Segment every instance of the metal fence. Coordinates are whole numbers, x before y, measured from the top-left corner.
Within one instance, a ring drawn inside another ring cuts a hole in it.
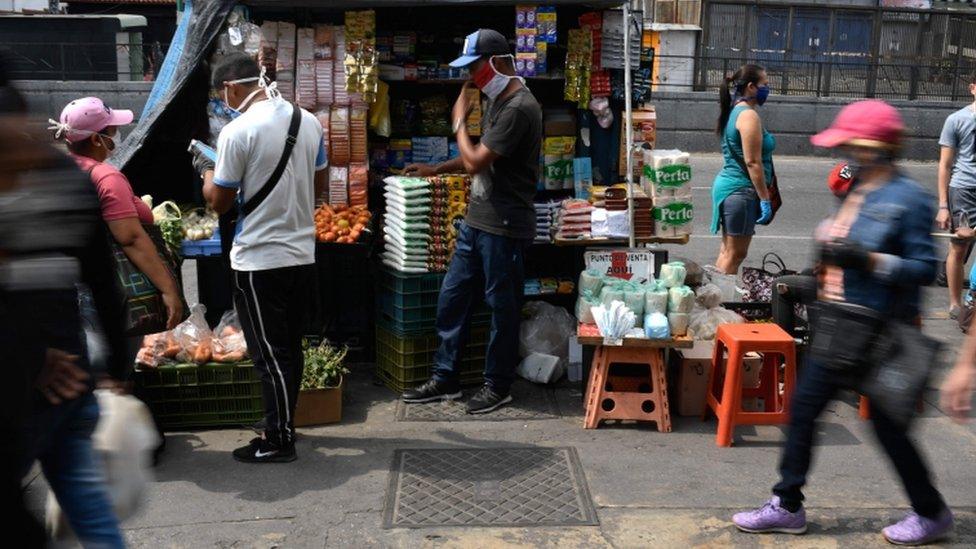
[[[0,40],[0,49],[11,62],[13,78],[26,80],[99,81],[139,81],[154,80],[156,70],[163,61],[167,45],[161,44],[94,42],[12,42]]]
[[[743,61],[764,65],[776,90],[780,94],[850,97],[868,97],[954,101],[969,96],[968,86],[976,69],[976,13],[940,11],[836,6],[796,3],[789,6],[737,0],[710,0],[704,8],[701,42],[696,67],[695,87],[702,90],[717,87],[724,75],[734,71]]]

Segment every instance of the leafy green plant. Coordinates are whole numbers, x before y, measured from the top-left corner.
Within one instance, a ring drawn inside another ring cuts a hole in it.
[[[304,363],[304,369],[300,390],[329,388],[336,387],[341,383],[342,376],[349,373],[343,364],[348,351],[347,347],[340,348],[324,342],[316,346],[310,345],[306,340],[303,345]]]

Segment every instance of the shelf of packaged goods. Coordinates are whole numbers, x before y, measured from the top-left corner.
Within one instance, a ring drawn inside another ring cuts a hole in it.
[[[575,239],[556,239],[554,244],[558,246],[578,246],[582,247],[597,246],[619,246],[628,244],[628,240],[624,238],[618,238],[596,237],[597,238]],[[637,244],[667,244],[686,245],[690,240],[690,236],[687,235],[679,237],[643,237],[634,239]]]

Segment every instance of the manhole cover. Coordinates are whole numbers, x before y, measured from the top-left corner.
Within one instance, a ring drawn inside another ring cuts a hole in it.
[[[485,526],[559,526],[597,525],[598,521],[575,448],[493,448],[489,449],[404,449],[395,451],[384,513],[384,527]]]
[[[397,404],[396,417],[397,421],[488,421],[553,419],[559,416],[558,410],[552,390],[534,385],[528,382],[517,382],[511,389],[514,401],[488,414],[466,414],[465,402],[478,388],[469,389],[461,400],[453,401],[442,401],[418,404],[408,404],[401,401]]]

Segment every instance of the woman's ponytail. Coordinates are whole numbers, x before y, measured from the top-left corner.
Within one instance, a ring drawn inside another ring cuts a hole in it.
[[[729,119],[732,107],[732,100],[730,88],[734,80],[733,77],[725,76],[719,89],[720,109],[720,113],[717,124],[716,132],[719,136],[723,135],[725,128]]]

